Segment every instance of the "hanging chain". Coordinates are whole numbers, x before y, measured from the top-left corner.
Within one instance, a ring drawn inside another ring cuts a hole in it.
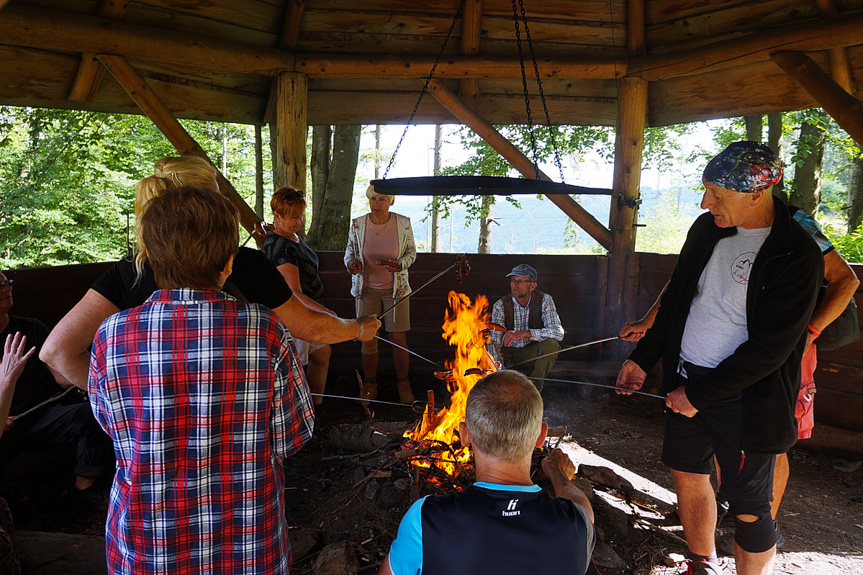
[[[555,162],[558,167],[561,183],[565,183],[559,149],[557,144],[554,130],[552,126],[538,66],[533,44],[523,3],[523,0],[518,0],[522,20],[530,51],[539,93],[543,107],[547,127],[554,152]],[[522,61],[522,72],[524,75],[524,67]]]
[[[408,121],[397,145],[384,172],[382,179],[386,179],[388,173],[393,165],[397,154],[411,125],[431,81],[446,47],[452,35],[455,26],[460,17],[466,0],[462,0],[452,22],[423,87],[416,103],[411,113]]]
[[[532,118],[531,111],[528,87],[526,77],[525,67],[518,14],[516,0],[512,0],[513,18],[521,72],[526,113],[528,125],[528,132],[533,158],[533,163],[535,170],[535,179],[540,180],[537,156],[537,147]]]

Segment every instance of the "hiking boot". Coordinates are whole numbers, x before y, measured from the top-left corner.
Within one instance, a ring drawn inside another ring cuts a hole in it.
[[[679,575],[727,575],[722,565],[716,562],[706,559],[690,560],[688,559],[685,561],[687,569]]]
[[[415,400],[412,391],[410,381],[398,381],[397,386],[399,397],[401,403],[409,405],[413,404]]]
[[[367,400],[373,400],[377,398],[378,392],[377,383],[373,382],[374,383],[365,383],[361,392],[360,397]]]

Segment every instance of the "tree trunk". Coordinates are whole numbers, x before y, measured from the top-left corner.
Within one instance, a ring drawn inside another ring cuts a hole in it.
[[[330,171],[332,131],[332,126],[312,126],[312,145],[310,163],[310,170],[312,182],[312,215],[312,219],[307,241],[312,240],[319,235],[321,223],[320,217]]]
[[[431,216],[431,228],[430,251],[434,253],[438,252],[440,247],[440,210],[436,202],[433,205]],[[441,165],[441,158],[442,126],[438,123],[435,127],[434,160],[433,175],[439,176]]]
[[[848,188],[848,205],[849,203],[847,232],[850,234],[855,232],[863,222],[863,157],[856,157],[852,159],[852,165]]]
[[[264,192],[263,163],[263,154],[262,129],[260,125],[255,125],[255,180],[256,184],[255,205],[254,209],[260,220],[264,221],[264,208],[263,204]]]
[[[491,227],[494,222],[491,212],[491,208],[493,204],[493,196],[483,196],[481,211],[483,216],[480,220],[480,226],[477,253],[482,254],[491,254],[490,247],[492,232]]]
[[[758,142],[762,142],[763,126],[763,115],[754,115],[750,116],[745,116],[744,119],[746,127],[747,136],[747,140]]]
[[[817,210],[821,199],[821,173],[826,131],[823,127],[804,120],[801,127],[797,150],[797,165],[794,177],[794,191],[790,198],[790,203],[803,209],[813,215]]]
[[[375,125],[375,140],[374,163],[374,171],[375,179],[380,179],[380,165],[381,167],[380,158],[381,160],[380,148],[381,128],[379,124]]]
[[[312,248],[318,250],[343,250],[346,244],[350,222],[351,204],[359,154],[359,147],[362,125],[351,125],[349,126],[336,126],[333,132],[332,159],[329,165],[329,170],[323,199],[320,204],[319,224],[314,227],[314,236],[310,233],[307,241]]]
[[[768,146],[776,153],[778,157],[782,158],[782,143],[783,121],[783,116],[782,112],[776,112],[767,114],[768,124]],[[773,194],[781,197],[787,201],[787,194],[784,188],[784,178],[774,187]]]

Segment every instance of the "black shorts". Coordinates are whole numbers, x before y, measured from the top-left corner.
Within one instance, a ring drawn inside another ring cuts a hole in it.
[[[721,477],[719,494],[730,503],[730,513],[762,516],[769,511],[772,498],[773,471],[775,456],[771,454],[745,452],[743,448],[744,417],[743,398],[737,397],[714,404],[700,411],[692,419],[666,409],[666,428],[662,459],[663,463],[677,471],[709,475],[714,471],[714,455],[719,465]],[[690,379],[698,377],[699,370],[707,369],[687,365],[687,373]],[[679,376],[678,386],[687,384],[687,379]]]

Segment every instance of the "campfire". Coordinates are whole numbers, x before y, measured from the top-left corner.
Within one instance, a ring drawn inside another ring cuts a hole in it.
[[[434,483],[446,483],[457,489],[472,479],[473,472],[469,448],[461,446],[458,434],[458,424],[464,420],[466,402],[469,391],[484,373],[496,370],[491,358],[485,349],[489,330],[481,328],[488,322],[489,310],[487,297],[479,295],[473,303],[467,295],[451,291],[448,296],[450,308],[443,325],[443,336],[451,346],[455,346],[455,359],[446,363],[447,371],[435,375],[446,380],[451,404],[436,411],[433,393],[429,392],[428,404],[424,415],[414,429],[405,433],[404,454],[419,473],[425,473],[427,481]]]

